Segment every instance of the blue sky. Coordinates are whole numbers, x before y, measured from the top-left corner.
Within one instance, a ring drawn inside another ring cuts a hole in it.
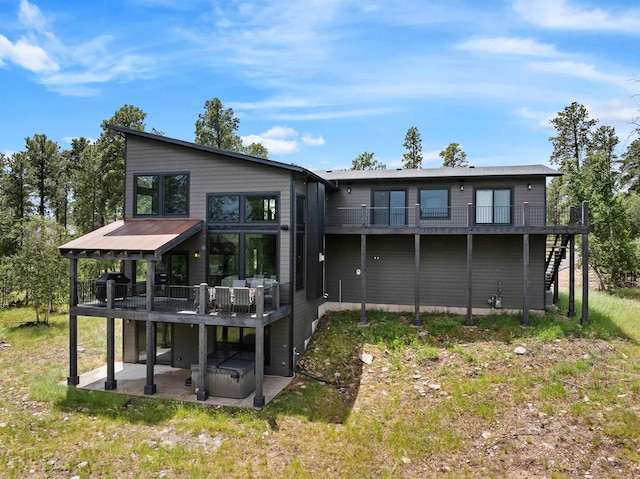
[[[24,149],[24,138],[41,132],[67,150],[71,137],[98,138],[101,123],[126,103],[147,112],[146,126],[175,138],[193,142],[195,122],[207,99],[217,97],[241,119],[238,134],[248,141],[261,141],[269,150],[270,158],[315,169],[349,168],[353,159],[367,150],[388,167],[400,167],[405,134],[411,126],[417,126],[423,142],[424,168],[442,165],[438,153],[452,142],[458,142],[473,166],[547,163],[551,152],[549,120],[574,100],[585,105],[600,123],[617,128],[622,152],[633,138],[631,121],[640,114],[640,4],[635,0],[465,0],[417,1],[390,0],[204,1],[172,0],[88,1],[0,0],[0,152],[9,154]]]

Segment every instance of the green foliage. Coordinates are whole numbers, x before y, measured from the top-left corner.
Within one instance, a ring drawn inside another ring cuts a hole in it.
[[[365,152],[360,154],[357,158],[353,160],[351,170],[371,170],[386,169],[386,165],[381,163],[377,159],[373,161],[374,153],[372,152]]]
[[[252,156],[265,159],[268,159],[268,151],[266,147],[260,143],[252,143],[244,148],[244,152],[249,155]]]
[[[622,156],[621,167],[621,171],[622,175],[621,180],[622,185],[629,188],[632,192],[640,193],[640,139],[635,139],[628,147],[626,151]]]
[[[41,217],[44,217],[47,211],[47,206],[52,204],[56,195],[56,190],[60,176],[60,159],[59,146],[54,142],[47,139],[46,135],[36,134],[31,138],[26,138],[26,149],[25,154],[29,172],[29,177],[32,183],[32,188],[36,195],[39,201],[38,206],[38,212]]]
[[[462,151],[458,143],[450,143],[444,150],[439,153],[439,155],[443,160],[442,167],[465,167],[469,165],[469,164],[466,158],[466,152]]]
[[[423,159],[422,152],[422,142],[418,128],[413,126],[408,129],[403,145],[407,151],[407,152],[403,154],[403,168],[408,169],[412,169],[421,168]]]
[[[234,151],[242,151],[242,142],[240,138],[236,133],[239,127],[240,120],[234,116],[233,109],[229,108],[225,109],[219,98],[214,98],[205,102],[204,107],[204,112],[199,115],[195,125],[195,143],[225,150]]]

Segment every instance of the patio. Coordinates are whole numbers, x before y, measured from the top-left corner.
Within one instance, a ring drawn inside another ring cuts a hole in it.
[[[211,391],[211,395],[204,401],[198,400],[192,386],[185,384],[187,378],[192,378],[189,369],[177,368],[158,364],[154,368],[154,380],[158,390],[152,397],[143,393],[146,382],[146,365],[115,362],[115,379],[117,383],[117,389],[105,391],[105,383],[107,379],[107,365],[80,375],[77,388],[142,397],[162,398],[203,404],[213,406],[225,406],[251,408],[254,406],[254,394],[250,393],[246,398],[238,399],[214,396],[216,391]],[[286,377],[265,375],[263,387],[265,405],[269,403],[293,381],[294,377]]]

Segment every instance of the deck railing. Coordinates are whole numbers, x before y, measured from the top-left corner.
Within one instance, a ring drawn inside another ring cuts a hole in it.
[[[189,286],[177,285],[155,285],[154,289],[152,310],[164,312],[194,311],[198,309],[200,285]],[[146,282],[137,282],[133,284],[114,284],[113,291],[113,307],[118,308],[140,310],[147,310]],[[107,307],[107,284],[94,280],[82,280],[77,282],[77,299],[76,304],[84,306]],[[265,301],[264,306],[264,311],[276,310],[281,306],[291,304],[289,290],[289,284],[274,283],[273,285],[264,288]]]
[[[471,206],[449,207],[423,208],[418,205],[411,207],[398,207],[386,208],[361,206],[357,207],[340,207],[326,211],[326,225],[330,227],[401,228],[430,227],[455,227],[501,225],[522,226],[526,224],[530,226],[565,226],[582,224],[581,213],[580,209],[576,207],[561,207],[541,206],[524,204],[519,206],[493,207]]]

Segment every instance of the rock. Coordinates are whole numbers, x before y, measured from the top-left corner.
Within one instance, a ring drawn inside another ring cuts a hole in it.
[[[373,355],[369,353],[361,353],[360,358],[360,360],[364,363],[368,365],[371,365],[373,361]]]
[[[486,440],[489,439],[493,436],[491,432],[487,431],[483,431],[482,434],[482,438]]]
[[[436,391],[441,389],[441,385],[439,384],[429,384],[428,387],[432,390]]]
[[[515,348],[513,352],[517,355],[522,355],[526,354],[527,350],[523,346],[519,346]]]
[[[405,456],[403,456],[402,459],[401,459],[404,464],[409,464],[411,463],[411,459]]]

